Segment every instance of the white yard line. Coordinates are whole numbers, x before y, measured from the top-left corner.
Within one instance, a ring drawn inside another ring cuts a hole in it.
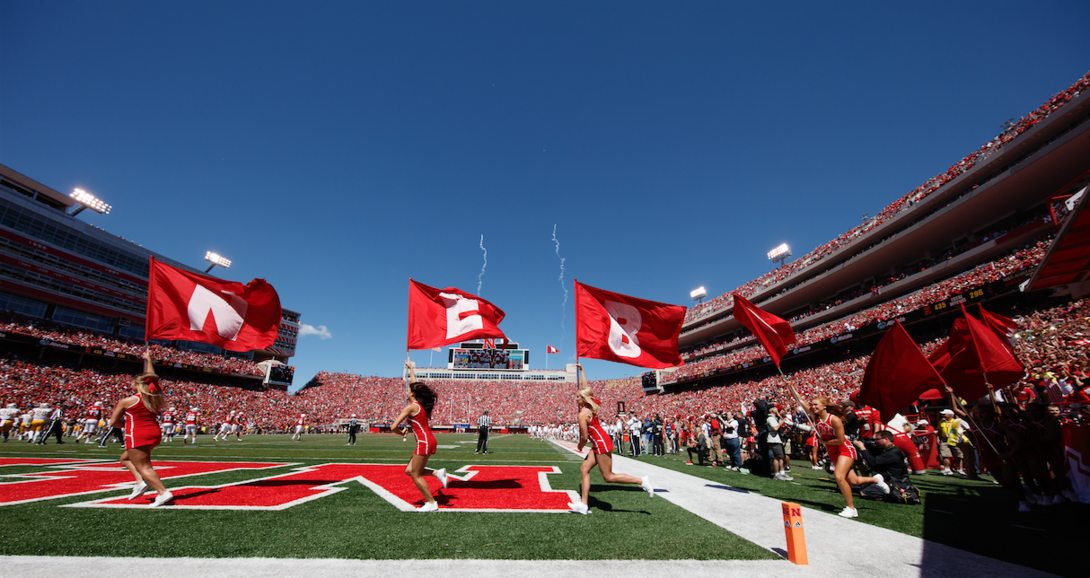
[[[803,508],[803,521],[811,576],[916,577],[934,575],[1012,577],[1051,576],[1045,573],[864,523],[809,508]],[[613,455],[614,471],[640,477],[649,476],[654,487],[663,491],[656,495],[762,547],[783,552],[786,544],[782,513],[782,501],[622,456]],[[556,442],[561,447],[575,453],[575,444]]]

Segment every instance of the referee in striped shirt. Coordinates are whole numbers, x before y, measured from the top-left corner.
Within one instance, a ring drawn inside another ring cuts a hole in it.
[[[477,447],[475,454],[488,454],[487,447],[489,434],[492,422],[488,410],[485,410],[478,421],[479,431],[479,435]]]

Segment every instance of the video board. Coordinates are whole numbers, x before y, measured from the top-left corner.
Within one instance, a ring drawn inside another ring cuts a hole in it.
[[[269,370],[266,377],[266,383],[282,385],[292,385],[295,370],[294,366],[290,366],[285,364],[279,365],[272,365]]]
[[[488,348],[474,349],[451,348],[448,360],[448,368],[453,369],[509,370],[526,371],[529,367],[529,351],[518,349],[492,349]]]

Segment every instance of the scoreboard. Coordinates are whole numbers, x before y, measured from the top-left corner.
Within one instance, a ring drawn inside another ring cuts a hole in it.
[[[265,379],[265,384],[292,385],[295,367],[284,364],[271,364],[267,372]]]
[[[448,369],[525,371],[529,370],[529,350],[518,349],[518,344],[510,343],[504,344],[500,347],[488,347],[484,344],[476,343],[463,343],[458,347],[451,347],[448,356]]]

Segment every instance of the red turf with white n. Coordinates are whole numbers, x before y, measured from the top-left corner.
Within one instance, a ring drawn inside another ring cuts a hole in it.
[[[220,486],[169,487],[174,496],[173,507],[184,509],[281,510],[343,491],[353,481],[361,483],[402,511],[411,511],[423,504],[423,499],[402,465],[378,464],[343,464],[333,463],[300,468],[288,474]],[[442,511],[509,512],[568,512],[568,502],[580,499],[574,491],[551,489],[547,475],[561,473],[555,466],[491,466],[466,466],[457,471],[462,476],[451,476],[448,489],[442,489],[438,480],[432,477],[426,478]],[[145,507],[155,496],[149,495],[131,502],[122,496],[77,504],[70,507]]]

